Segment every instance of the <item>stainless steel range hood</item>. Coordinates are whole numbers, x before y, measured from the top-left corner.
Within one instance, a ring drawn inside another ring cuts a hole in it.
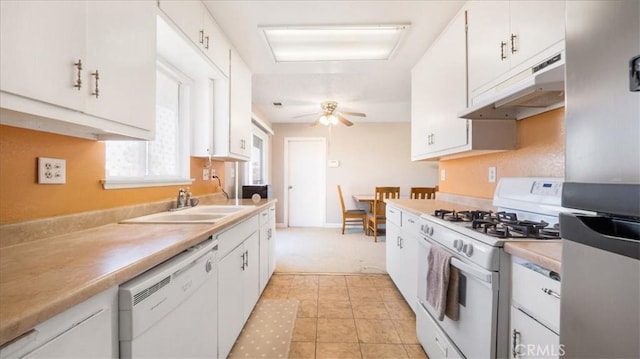
[[[475,120],[492,119],[521,119],[551,109],[554,105],[558,107],[564,104],[564,53],[560,53],[548,59],[509,78],[472,99],[473,105],[459,113],[457,117]]]

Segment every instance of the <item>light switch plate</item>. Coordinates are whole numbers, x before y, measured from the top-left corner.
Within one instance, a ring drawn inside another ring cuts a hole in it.
[[[446,174],[445,169],[441,169],[440,174],[440,179],[441,181],[445,181],[446,179]]]
[[[58,159],[42,157],[38,157],[38,184],[66,184],[66,160],[62,159]]]

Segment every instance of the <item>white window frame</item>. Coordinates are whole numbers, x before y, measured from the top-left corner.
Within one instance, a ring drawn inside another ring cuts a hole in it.
[[[189,149],[191,90],[193,87],[193,80],[171,65],[159,59],[156,64],[157,66],[157,71],[161,71],[180,82],[179,91],[179,114],[180,118],[179,123],[178,168],[178,176],[174,177],[155,177],[151,178],[143,177],[118,177],[106,178],[101,181],[104,189],[112,189],[135,188],[167,186],[182,185],[190,185],[195,181],[190,176],[190,153]],[[106,165],[106,156],[105,158],[105,167]]]
[[[270,158],[271,138],[274,134],[274,130],[256,114],[252,112],[251,125],[251,148],[253,148],[253,136],[255,135],[261,139],[264,145],[263,152],[263,172],[264,184],[268,184],[271,180],[271,170],[269,158]],[[244,171],[245,171],[244,185],[253,185],[253,174],[251,166],[251,159],[245,163]]]

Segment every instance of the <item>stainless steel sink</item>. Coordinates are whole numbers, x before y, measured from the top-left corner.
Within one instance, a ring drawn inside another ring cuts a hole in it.
[[[215,223],[223,218],[230,216],[255,207],[253,206],[235,206],[213,205],[195,207],[175,212],[164,212],[128,219],[120,222],[123,223],[144,223],[148,224],[177,223]]]

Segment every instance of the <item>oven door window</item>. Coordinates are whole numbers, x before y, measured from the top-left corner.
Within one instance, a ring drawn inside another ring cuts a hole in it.
[[[497,285],[498,274],[468,263],[462,262],[462,258],[453,257],[459,260],[454,262],[460,272],[459,289],[459,320],[454,321],[445,316],[443,321],[437,321],[437,311],[426,301],[427,283],[427,264],[428,253],[432,243],[420,237],[418,277],[418,299],[421,304],[466,357],[491,357],[496,353],[491,344],[496,342],[495,336],[497,324],[498,289]]]

